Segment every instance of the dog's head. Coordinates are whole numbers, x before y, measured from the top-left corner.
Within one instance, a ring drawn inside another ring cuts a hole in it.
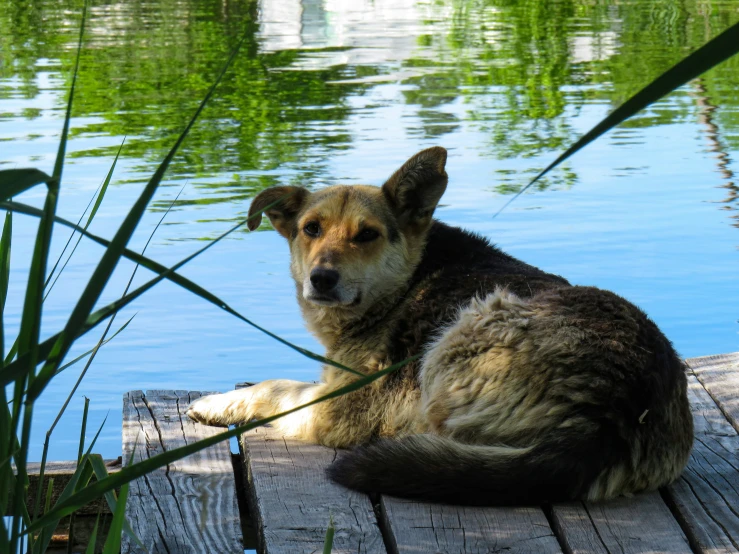
[[[262,212],[266,213],[276,230],[289,241],[291,254],[291,270],[303,302],[309,306],[333,307],[363,312],[378,300],[399,289],[407,282],[420,259],[435,208],[446,187],[447,177],[445,170],[446,149],[434,147],[417,153],[394,173],[382,187],[366,186],[333,186],[312,193],[301,187],[276,187],[265,190],[254,199],[249,211],[249,227],[252,231],[260,225]]]

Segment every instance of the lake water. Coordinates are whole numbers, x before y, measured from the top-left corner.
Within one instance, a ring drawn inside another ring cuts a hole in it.
[[[111,186],[90,230],[109,238],[191,115],[235,43],[245,35],[244,49],[181,149],[131,245],[140,250],[165,209],[182,190],[146,253],[166,265],[174,264],[245,216],[252,197],[265,186],[296,183],[315,188],[343,183],[381,184],[410,155],[433,144],[447,147],[450,183],[437,217],[483,234],[513,255],[578,283],[610,288],[646,309],[686,357],[739,350],[739,219],[735,170],[739,151],[739,60],[733,59],[673,93],[582,151],[493,219],[493,214],[530,178],[615,107],[671,65],[739,19],[737,2],[678,0],[609,1],[279,0],[162,0],[111,2],[93,0],[86,31],[59,212],[75,222],[106,174],[124,137],[126,141]],[[162,283],[123,312],[114,328],[136,314],[129,327],[101,350],[53,437],[51,459],[75,458],[84,395],[91,399],[88,439],[109,412],[97,450],[109,458],[120,454],[121,395],[129,389],[229,390],[236,383],[273,377],[317,380],[319,366],[172,284]],[[81,11],[80,1],[0,0],[0,169],[34,166],[51,173],[62,124]],[[238,232],[186,266],[181,272],[270,330],[302,346],[321,351],[304,328],[294,299],[286,243],[265,224],[261,232]],[[44,336],[60,330],[102,251],[84,240],[44,304]],[[36,221],[16,214],[6,332],[12,337],[17,329]],[[43,437],[82,367],[69,368],[49,386],[36,408],[31,459],[40,459]],[[134,267],[122,262],[101,301],[109,302],[121,294]],[[44,191],[39,187],[16,199],[41,207]],[[102,328],[79,342],[73,353],[81,353],[96,341]],[[55,257],[69,237],[66,229],[55,229]],[[136,284],[151,276],[142,269]]]

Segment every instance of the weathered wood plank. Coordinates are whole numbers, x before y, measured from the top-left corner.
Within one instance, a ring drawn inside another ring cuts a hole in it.
[[[537,507],[505,508],[484,508],[430,504],[383,496],[381,500],[381,512],[389,551],[393,553],[458,553],[463,554],[501,552],[508,554],[521,553],[543,554],[561,552],[558,542],[542,510]]]
[[[256,525],[259,551],[264,554],[285,554],[322,552],[329,520],[333,518],[335,529],[333,553],[373,554],[386,552],[371,502],[367,496],[343,488],[329,481],[324,470],[336,456],[336,450],[303,442],[287,440],[269,427],[262,427],[244,434],[240,440],[248,479],[251,513]]]
[[[653,553],[688,554],[692,552],[685,535],[658,492],[637,495],[632,498],[620,498],[603,503],[580,502],[557,504],[552,507],[552,515],[555,528],[567,551],[574,554],[597,553],[611,553],[632,554]]]
[[[150,553],[174,554],[207,552],[218,553],[243,552],[232,464],[229,445],[225,442],[180,460],[131,483],[126,511],[126,515],[134,531]],[[196,392],[174,391],[133,391],[124,395],[123,432],[123,459],[128,460],[137,441],[134,461],[140,461],[166,450],[172,449],[218,433],[223,429],[200,425],[188,419],[184,412],[189,403],[201,395]],[[139,548],[124,535],[123,553],[141,552]]]
[[[739,432],[739,352],[735,353],[693,358],[686,361],[694,373],[735,429]]]
[[[695,440],[692,453],[687,467],[680,479],[665,490],[665,497],[672,506],[691,543],[697,551],[716,553],[739,553],[739,435],[724,417],[710,396],[695,376],[689,375],[689,395],[694,418]]]

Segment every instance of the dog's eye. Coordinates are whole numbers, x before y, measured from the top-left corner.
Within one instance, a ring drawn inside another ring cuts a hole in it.
[[[356,242],[368,242],[372,241],[376,239],[380,236],[380,233],[373,229],[367,228],[358,233],[353,240]]]
[[[309,222],[304,226],[303,230],[305,234],[311,237],[317,237],[320,232],[320,225],[316,222]]]

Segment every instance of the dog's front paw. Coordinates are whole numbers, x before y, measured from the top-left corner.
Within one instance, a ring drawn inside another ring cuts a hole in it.
[[[187,416],[196,421],[204,424],[216,426],[226,426],[234,422],[232,414],[233,408],[233,401],[228,394],[215,394],[202,397],[196,400],[190,404],[187,410]]]

